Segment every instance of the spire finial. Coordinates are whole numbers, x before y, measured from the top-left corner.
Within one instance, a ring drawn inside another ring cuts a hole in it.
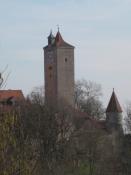
[[[113,91],[114,93],[114,89],[113,87]]]
[[[58,33],[60,29],[59,24],[58,23],[57,25]]]

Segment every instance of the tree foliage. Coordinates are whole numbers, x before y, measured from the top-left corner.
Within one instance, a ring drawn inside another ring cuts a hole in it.
[[[125,123],[127,130],[127,132],[130,132],[131,130],[131,102],[128,102],[126,106],[126,111],[125,109],[126,112]]]
[[[54,108],[45,105],[40,94],[35,91],[24,103],[9,112],[0,110],[0,175],[50,175],[105,175],[130,175],[130,141],[129,143],[130,135],[129,138],[121,136],[117,133],[108,133],[105,128],[97,128],[93,122],[97,120],[86,118],[81,118],[82,112],[77,112],[65,105],[60,108]],[[90,99],[98,100],[101,94],[100,88],[96,87],[96,84],[93,85],[89,83],[89,88],[86,83],[84,85],[85,89],[83,89],[83,85],[78,86],[78,88],[80,95],[77,94],[77,102],[80,106],[81,110],[88,112],[89,109],[94,112],[96,111],[89,105]],[[77,127],[77,116],[79,119],[79,127]],[[95,113],[97,117],[100,116]],[[83,106],[84,103],[87,106]]]
[[[13,174],[11,175],[16,174],[16,175],[20,173],[29,174],[28,172],[29,168],[27,158],[27,154],[25,159],[24,153],[23,151],[24,149],[27,150],[28,148],[28,144],[25,145],[25,142],[22,137],[23,137],[23,133],[21,129],[19,118],[17,114],[13,112],[9,112],[11,113],[0,113],[0,174],[6,175]]]

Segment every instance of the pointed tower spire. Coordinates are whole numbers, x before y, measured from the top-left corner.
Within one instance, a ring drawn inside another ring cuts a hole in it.
[[[108,105],[106,111],[106,113],[114,112],[121,113],[123,112],[118,100],[116,95],[114,91],[114,87],[113,89],[112,96],[111,97]]]
[[[52,33],[52,28],[50,31],[50,35],[48,37],[48,45],[50,45],[54,43],[55,39],[54,35]]]
[[[57,25],[58,33],[60,28],[59,26],[58,23]]]
[[[64,39],[63,39],[61,34],[59,30],[59,29],[58,27],[58,31],[55,38],[55,45],[58,47],[66,47],[73,48],[75,47],[71,45],[64,41]]]
[[[55,40],[57,44],[60,44],[64,42],[63,38],[62,37],[60,31],[59,33],[59,29],[58,32],[57,32]]]

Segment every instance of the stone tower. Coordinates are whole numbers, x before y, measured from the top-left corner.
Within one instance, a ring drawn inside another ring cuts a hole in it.
[[[114,91],[114,89],[108,105],[106,111],[106,125],[108,130],[112,132],[113,131],[122,131],[122,109],[120,105],[116,95]]]
[[[59,31],[59,29],[55,37],[53,36],[52,31],[50,34],[48,38],[48,45],[44,47],[44,63],[45,83],[45,99],[46,103],[51,105],[55,105],[59,103],[63,102],[69,105],[74,106],[74,46],[71,45],[64,41]]]

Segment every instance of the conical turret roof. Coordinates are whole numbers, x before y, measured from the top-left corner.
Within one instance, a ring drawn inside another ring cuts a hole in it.
[[[123,112],[118,100],[116,95],[113,89],[112,95],[110,99],[109,103],[106,110],[106,113],[113,112],[122,113]]]
[[[52,31],[51,29],[50,34],[48,37],[48,45],[50,45],[54,44],[55,38],[53,34],[52,35]]]
[[[54,36],[52,32],[52,30],[51,30],[49,35],[48,38],[54,38]]]

